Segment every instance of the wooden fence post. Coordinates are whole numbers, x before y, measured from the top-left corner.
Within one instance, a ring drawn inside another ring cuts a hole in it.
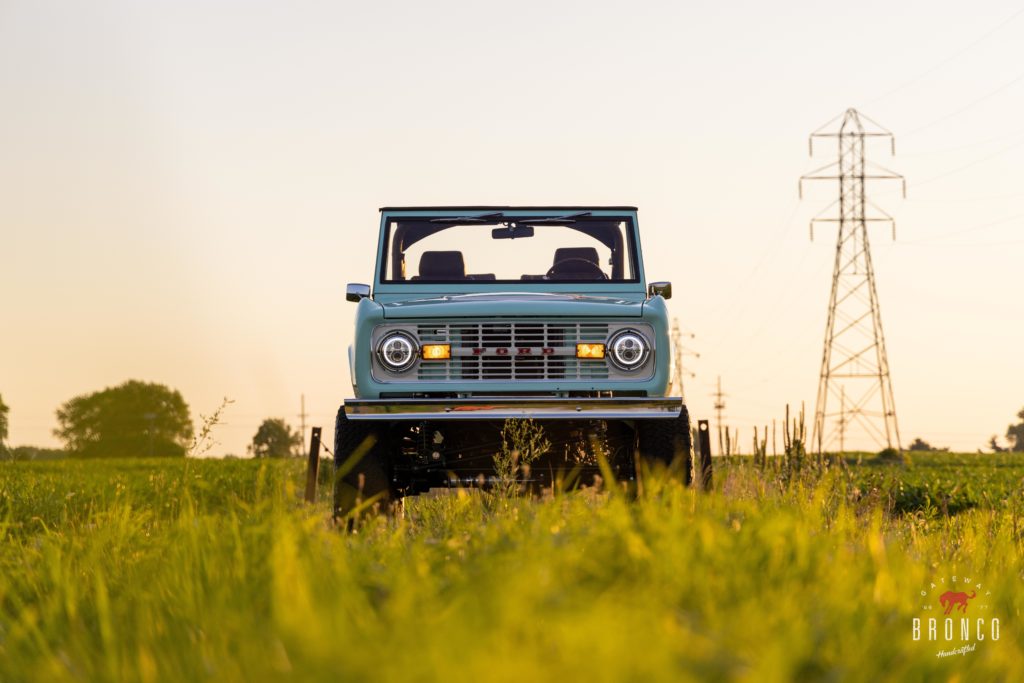
[[[305,496],[306,502],[315,504],[320,454],[321,427],[313,427],[309,452]]]

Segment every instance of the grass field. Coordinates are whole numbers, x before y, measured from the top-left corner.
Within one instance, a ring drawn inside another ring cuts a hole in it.
[[[461,494],[411,500],[401,518],[375,517],[350,536],[331,527],[327,503],[309,507],[299,502],[303,472],[300,463],[237,461],[77,461],[0,464],[0,681],[540,680],[947,681],[1024,681],[1024,501],[1024,457],[919,455],[908,468],[868,462],[858,467],[783,479],[738,458],[722,464],[710,495],[651,478],[637,501],[613,492],[580,491],[537,500]],[[912,640],[912,618],[920,616],[932,580],[983,582],[986,605],[971,614],[1000,620],[999,640],[988,637],[965,655],[937,657],[937,651],[962,644]]]

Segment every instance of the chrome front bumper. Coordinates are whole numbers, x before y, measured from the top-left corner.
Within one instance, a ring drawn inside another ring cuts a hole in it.
[[[610,398],[485,398],[432,399],[350,399],[345,401],[345,413],[349,419],[389,421],[406,420],[500,420],[512,418],[532,418],[548,420],[597,419],[661,419],[678,417],[683,407],[682,398],[658,398],[636,397]]]

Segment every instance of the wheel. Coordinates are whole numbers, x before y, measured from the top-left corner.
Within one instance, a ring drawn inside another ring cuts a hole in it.
[[[681,474],[684,481],[688,486],[691,482],[691,436],[687,409],[684,405],[678,417],[667,419],[637,420],[639,460],[649,469],[656,468],[666,468],[672,473],[677,475]]]
[[[334,514],[336,518],[346,516],[361,503],[375,497],[385,509],[394,495],[388,475],[386,430],[378,429],[371,423],[349,420],[342,405],[338,411],[335,425],[334,472]]]

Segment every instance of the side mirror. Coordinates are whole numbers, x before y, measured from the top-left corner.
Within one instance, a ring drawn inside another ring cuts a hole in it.
[[[667,300],[671,298],[672,294],[672,289],[671,282],[663,281],[658,282],[653,282],[648,285],[648,296],[651,297],[659,295]]]
[[[369,285],[357,283],[348,283],[346,290],[346,300],[352,302],[359,302],[362,298],[370,298],[371,290]]]

